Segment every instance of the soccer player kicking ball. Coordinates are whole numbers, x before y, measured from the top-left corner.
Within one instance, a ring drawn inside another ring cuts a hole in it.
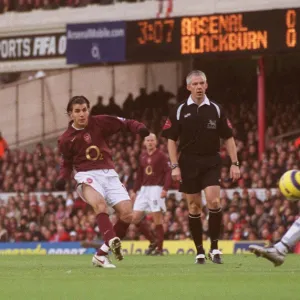
[[[298,218],[292,225],[290,228],[283,237],[280,242],[276,243],[273,247],[263,247],[256,245],[250,245],[249,247],[250,251],[254,253],[256,256],[260,257],[260,256],[265,258],[272,262],[275,266],[279,266],[284,263],[285,257],[288,253],[290,249],[296,245],[300,240],[300,218]]]
[[[164,236],[163,225],[163,215],[162,211],[166,211],[165,199],[168,190],[171,184],[171,170],[169,165],[167,156],[164,153],[157,149],[157,140],[155,134],[152,133],[146,137],[144,143],[147,152],[141,155],[140,158],[138,173],[134,188],[134,192],[132,195],[132,199],[134,202],[133,215],[133,219],[132,223],[136,224],[140,231],[150,242],[150,244],[146,254],[163,255],[163,242]],[[144,212],[151,212],[156,226],[156,240],[154,237],[145,225],[142,219],[144,215]],[[140,191],[137,198],[135,192]]]
[[[148,129],[142,124],[133,120],[128,120],[116,117],[102,115],[100,116],[90,116],[90,101],[83,96],[74,96],[70,100],[67,106],[67,112],[71,120],[67,129],[58,140],[58,145],[62,157],[60,173],[56,186],[57,190],[64,190],[66,181],[70,177],[73,170],[75,171],[75,179],[77,182],[77,191],[81,198],[94,208],[96,215],[97,223],[100,231],[105,242],[94,256],[92,260],[93,265],[105,268],[116,268],[109,259],[108,254],[110,249],[118,261],[123,259],[120,240],[124,237],[129,226],[132,220],[132,206],[130,198],[127,191],[120,181],[118,175],[114,169],[114,165],[110,150],[107,144],[109,137],[122,129],[126,129],[134,133],[139,133],[142,138],[149,135]],[[119,219],[113,228],[108,213],[108,206],[112,206],[119,216]]]

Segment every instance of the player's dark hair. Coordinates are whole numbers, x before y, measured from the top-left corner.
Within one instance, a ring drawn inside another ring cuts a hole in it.
[[[69,101],[67,107],[67,113],[70,114],[68,113],[72,112],[73,106],[75,104],[86,104],[89,110],[90,106],[90,104],[89,100],[85,97],[81,95],[82,96],[73,96]]]

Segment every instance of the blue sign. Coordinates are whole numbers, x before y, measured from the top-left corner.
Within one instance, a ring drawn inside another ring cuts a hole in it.
[[[66,55],[68,64],[93,64],[107,62],[121,62],[125,61],[126,36],[126,24],[122,20],[117,22],[94,23],[76,24],[67,24],[67,46]]]
[[[247,241],[248,242],[235,242],[234,246],[234,250],[233,253],[236,254],[247,252],[251,251],[249,249],[250,244],[251,245],[256,245],[264,247],[266,246],[266,243],[263,241],[255,241],[251,242]]]
[[[15,243],[0,243],[0,255],[71,255],[95,254],[95,249],[91,248],[83,248],[80,244],[80,242],[19,242]]]

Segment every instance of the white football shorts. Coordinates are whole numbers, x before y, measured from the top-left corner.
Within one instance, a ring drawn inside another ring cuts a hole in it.
[[[89,185],[94,188],[97,192],[101,194],[106,201],[107,204],[112,207],[122,201],[126,200],[130,200],[129,195],[125,187],[121,182],[117,173],[113,170],[91,170],[93,171],[80,172],[76,173],[75,177],[74,177],[78,184],[77,191],[78,195],[86,202],[87,202],[84,198],[82,188],[82,183]]]
[[[135,199],[133,210],[135,211],[156,212],[162,211],[166,211],[165,198],[161,198],[160,196],[163,189],[163,187],[161,186],[142,186],[140,190],[137,195],[136,200]]]

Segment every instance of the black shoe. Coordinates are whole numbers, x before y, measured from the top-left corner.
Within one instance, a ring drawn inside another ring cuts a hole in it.
[[[213,249],[212,251],[211,249],[208,255],[209,258],[213,263],[218,264],[223,264],[223,262],[221,258],[222,253],[221,251],[217,249]]]
[[[116,259],[119,261],[123,260],[122,248],[121,247],[121,242],[120,238],[116,237],[115,237],[110,240],[109,241],[109,246]]]
[[[152,244],[151,242],[148,248],[145,253],[146,256],[147,254],[147,256],[152,254],[152,252],[156,249],[157,245],[157,244],[156,242],[152,242]]]
[[[195,265],[196,264],[204,264],[206,263],[206,259],[207,259],[205,255],[206,254],[198,254],[196,257]]]

